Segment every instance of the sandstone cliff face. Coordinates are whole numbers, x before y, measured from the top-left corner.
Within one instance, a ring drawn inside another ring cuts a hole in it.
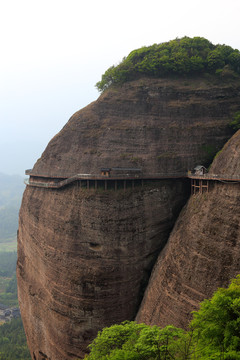
[[[239,176],[240,172],[240,163],[239,159],[240,153],[239,149],[240,145],[240,141],[239,130],[227,143],[224,147],[223,151],[219,152],[216,157],[211,167],[209,172],[212,174],[217,174],[230,177]]]
[[[154,269],[140,309],[137,316],[137,321],[164,326],[168,324],[173,324],[177,326],[186,327],[192,311],[197,309],[200,301],[211,296],[213,292],[219,287],[227,286],[232,278],[240,272],[240,218],[239,214],[240,204],[240,183],[230,183],[215,181],[210,184],[209,192],[192,196],[181,213],[173,230],[167,245],[159,257]],[[240,178],[240,130],[226,145],[222,151],[216,158],[211,168],[211,172],[215,174],[225,174]]]
[[[158,255],[164,247],[180,209],[188,199],[189,187],[184,179],[151,182],[128,190],[80,189],[77,182],[59,190],[28,187],[24,194],[19,218],[18,259],[17,272],[20,307],[30,349],[33,359],[67,360],[83,357],[88,343],[100,328],[135,317],[149,274]],[[144,175],[183,173],[199,163],[207,163],[210,155],[221,147],[230,136],[228,125],[240,99],[240,82],[221,84],[199,79],[177,80],[161,80],[145,79],[126,84],[121,88],[108,90],[98,100],[74,115],[60,133],[56,135],[34,167],[33,172],[36,176],[57,177],[71,176],[78,173],[99,174],[101,167],[140,167]],[[174,309],[168,307],[166,315]]]
[[[65,360],[83,356],[88,342],[104,326],[134,318],[153,263],[165,243],[178,211],[183,204],[186,193],[183,181],[164,181],[157,185],[133,190],[106,191],[80,190],[76,185],[60,190],[50,190],[27,187],[24,197],[20,214],[18,272],[19,300],[24,324],[31,352],[38,359],[42,359],[41,352],[49,359]]]
[[[145,174],[160,173],[185,172],[195,166],[198,161],[208,163],[215,152],[221,149],[230,136],[228,124],[231,120],[233,113],[239,109],[240,93],[240,81],[236,80],[228,84],[214,78],[208,79],[144,79],[124,84],[120,89],[109,89],[96,101],[73,115],[61,132],[54,137],[40,159],[34,167],[33,173],[37,174],[59,176],[63,175],[70,176],[79,173],[99,173],[101,167],[140,167]]]

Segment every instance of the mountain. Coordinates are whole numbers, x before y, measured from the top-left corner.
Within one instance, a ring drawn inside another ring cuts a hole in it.
[[[33,359],[52,359],[65,360],[82,358],[87,351],[87,346],[99,329],[127,319],[134,319],[138,311],[153,267],[158,257],[165,252],[169,237],[180,211],[186,203],[190,195],[191,186],[187,174],[189,170],[200,164],[208,166],[215,155],[233,134],[229,125],[235,113],[239,110],[240,92],[240,76],[208,73],[155,77],[145,75],[109,86],[97,100],[73,115],[63,129],[51,140],[43,154],[29,173],[30,179],[23,197],[19,220],[17,277],[20,308],[31,354]],[[231,273],[225,273],[226,280]],[[216,284],[210,283],[212,290]]]

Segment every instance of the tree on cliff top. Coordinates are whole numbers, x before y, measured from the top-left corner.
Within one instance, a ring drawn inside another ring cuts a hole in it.
[[[219,288],[210,300],[205,300],[201,303],[199,311],[193,313],[193,319],[190,324],[190,330],[186,331],[172,326],[168,326],[162,329],[157,326],[150,326],[133,322],[125,322],[119,325],[114,325],[108,328],[104,328],[90,345],[90,354],[85,357],[86,360],[147,360],[174,359],[178,360],[185,359],[196,359],[206,360],[222,359],[235,360],[240,359],[240,274],[231,283],[228,289]]]
[[[142,76],[161,77],[171,74],[185,75],[186,74],[200,74],[205,72],[210,73],[220,72],[226,67],[230,72],[240,74],[240,54],[239,50],[235,50],[229,46],[223,45],[214,45],[206,39],[201,37],[196,37],[192,38],[186,37],[163,43],[141,48],[133,51],[116,66],[112,66],[102,75],[102,79],[95,85],[101,93],[113,84],[119,84],[136,79]]]

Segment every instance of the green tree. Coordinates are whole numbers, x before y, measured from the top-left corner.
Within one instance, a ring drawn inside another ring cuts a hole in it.
[[[222,288],[218,289],[210,300],[204,300],[201,304],[199,311],[193,313],[193,319],[191,323],[191,326],[194,330],[195,341],[197,339],[196,351],[200,359],[230,359],[235,360],[240,359],[240,275],[235,278],[227,289]]]
[[[114,325],[101,331],[90,345],[90,354],[85,357],[86,360],[166,360],[174,359],[179,360],[189,360],[194,359],[209,360],[220,359],[236,360],[240,359],[240,274],[231,283],[228,289],[219,288],[210,300],[205,300],[201,303],[199,311],[193,313],[193,319],[190,324],[188,332],[170,325],[163,328],[156,326],[150,326],[133,322],[125,322],[119,325]]]
[[[229,126],[235,131],[239,130],[240,128],[240,111],[239,111],[235,113],[233,117],[233,119],[230,123]]]
[[[119,325],[114,325],[108,328],[103,329],[89,347],[91,351],[89,355],[84,359],[93,360],[116,360],[120,359],[133,360],[158,360],[163,359],[167,360],[174,359],[188,359],[191,353],[191,346],[192,338],[191,333],[186,332],[182,329],[177,328],[173,326],[167,326],[162,329],[157,326],[150,326],[143,324],[138,324],[134,322],[125,322]]]
[[[208,67],[210,70],[214,70],[221,69],[225,66],[225,59],[222,52],[221,52],[219,48],[217,48],[215,49],[209,53],[207,60],[208,62]]]
[[[143,76],[160,77],[173,74],[175,75],[200,74],[204,72],[211,73],[222,71],[226,65],[230,70],[240,75],[240,52],[231,48],[230,46],[222,45],[214,45],[206,39],[199,37],[190,38],[186,37],[182,38],[173,40],[168,42],[140,48],[133,51],[116,66],[112,66],[102,75],[102,79],[96,85],[99,91],[104,91],[111,86],[115,84],[120,84]]]
[[[31,358],[27,345],[24,331],[21,319],[12,319],[10,323],[6,323],[0,326],[0,360],[30,360]]]

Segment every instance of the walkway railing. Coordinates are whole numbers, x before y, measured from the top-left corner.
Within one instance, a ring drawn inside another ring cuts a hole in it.
[[[240,177],[227,175],[220,175],[208,173],[207,174],[201,175],[192,174],[188,174],[188,178],[193,179],[211,180],[220,181],[233,181],[240,182]]]
[[[31,173],[31,169],[25,171],[25,174],[30,175],[30,179],[25,180],[25,184],[31,186],[47,188],[52,188],[56,189],[61,188],[76,181],[80,181],[85,180],[89,181],[93,180],[98,181],[111,181],[124,180],[122,181],[131,180],[153,180],[176,179],[187,178],[195,180],[210,180],[228,182],[240,182],[240,177],[232,176],[225,176],[213,174],[209,174],[199,175],[189,173],[172,173],[166,174],[166,173],[144,174],[112,174],[111,176],[92,174],[77,174],[73,176],[64,179],[61,175],[57,177],[46,177],[46,175],[36,175]],[[36,181],[37,178],[41,178],[41,180]],[[45,177],[46,181],[41,181]],[[59,179],[63,179],[58,181],[55,181]]]

